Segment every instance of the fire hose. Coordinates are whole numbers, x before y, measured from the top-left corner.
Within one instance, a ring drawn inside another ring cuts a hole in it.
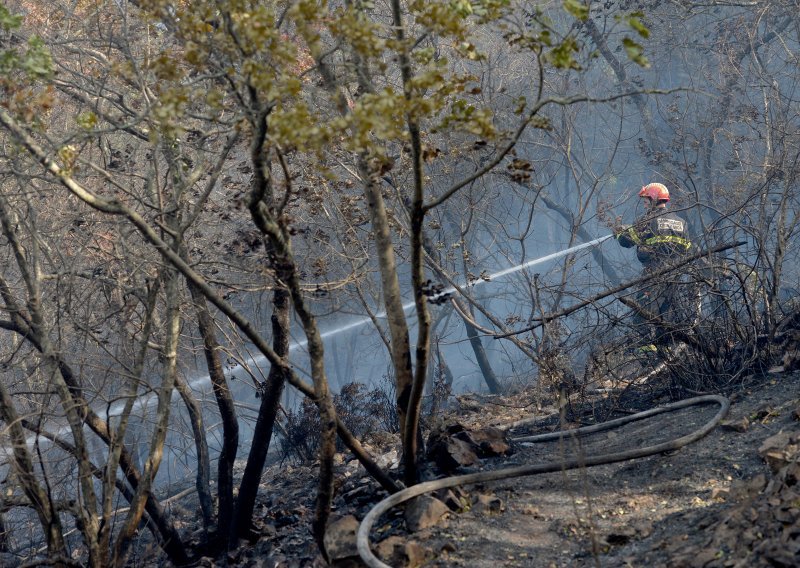
[[[374,523],[385,513],[393,507],[425,493],[452,487],[514,478],[601,465],[636,459],[679,449],[704,437],[726,416],[731,404],[727,398],[717,395],[707,395],[685,400],[613,420],[581,428],[531,436],[512,438],[513,442],[524,442],[533,443],[577,437],[610,429],[658,415],[697,405],[716,403],[720,408],[713,417],[699,428],[684,436],[654,445],[620,452],[566,459],[555,462],[532,464],[449,477],[418,484],[391,495],[376,504],[361,522],[357,535],[357,549],[362,560],[371,568],[392,568],[376,557],[370,549],[369,536]]]

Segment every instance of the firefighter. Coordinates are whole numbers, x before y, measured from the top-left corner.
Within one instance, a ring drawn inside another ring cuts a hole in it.
[[[682,218],[666,209],[670,199],[668,188],[660,183],[650,183],[642,188],[638,195],[647,202],[645,214],[631,226],[619,227],[615,232],[619,244],[626,248],[636,247],[637,257],[643,267],[643,274],[654,271],[686,254],[692,246],[688,237],[687,222]],[[679,323],[676,307],[677,292],[680,286],[676,286],[675,277],[668,275],[647,281],[636,298],[643,309],[671,323]],[[658,344],[666,343],[668,334],[662,327],[650,325],[646,334],[644,344],[638,348],[640,352],[656,353]],[[638,317],[637,322],[644,323],[644,318]]]

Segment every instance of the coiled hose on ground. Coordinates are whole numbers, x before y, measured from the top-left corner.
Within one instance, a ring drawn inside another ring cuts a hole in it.
[[[362,560],[371,568],[392,568],[375,557],[369,546],[369,535],[374,524],[379,517],[393,507],[425,493],[451,487],[513,478],[606,464],[635,459],[678,449],[700,439],[710,432],[726,415],[731,404],[727,398],[716,395],[707,395],[685,400],[606,422],[582,428],[539,435],[513,438],[513,442],[541,442],[563,438],[570,438],[614,428],[657,415],[696,405],[715,403],[720,407],[714,417],[698,429],[687,435],[659,444],[621,452],[566,459],[555,462],[527,465],[450,477],[418,484],[391,495],[374,506],[361,523],[357,535],[357,549]]]

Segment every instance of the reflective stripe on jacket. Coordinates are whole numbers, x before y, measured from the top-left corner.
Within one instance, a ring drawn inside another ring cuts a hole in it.
[[[685,254],[691,248],[691,242],[688,237],[686,222],[680,217],[663,209],[659,209],[642,218],[632,226],[624,230],[617,235],[618,242],[624,247],[628,248],[636,246],[638,260],[646,266]]]

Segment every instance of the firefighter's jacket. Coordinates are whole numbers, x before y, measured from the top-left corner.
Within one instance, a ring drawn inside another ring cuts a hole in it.
[[[636,246],[638,260],[643,264],[645,269],[651,269],[660,264],[684,255],[691,248],[691,242],[688,237],[687,225],[685,220],[663,208],[659,208],[647,214],[633,225],[624,229],[617,234],[617,239],[621,246],[628,248]]]

